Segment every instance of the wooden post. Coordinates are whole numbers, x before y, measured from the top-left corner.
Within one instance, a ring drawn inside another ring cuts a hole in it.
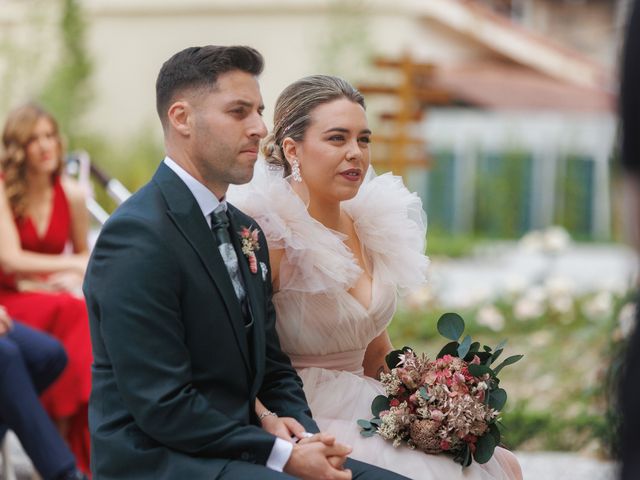
[[[385,158],[373,157],[372,162],[376,165],[391,169],[395,175],[405,175],[407,166],[419,166],[423,168],[429,168],[429,160],[426,154],[426,140],[412,137],[410,130],[417,122],[422,121],[427,104],[446,104],[450,102],[450,96],[448,92],[431,85],[431,81],[435,68],[432,64],[415,63],[406,52],[400,59],[376,58],[373,65],[380,68],[399,70],[401,80],[398,86],[374,84],[358,85],[359,90],[366,95],[390,95],[397,99],[397,109],[393,112],[383,112],[380,116],[381,120],[393,124],[389,134],[378,134],[373,137],[374,144],[381,144],[387,146]],[[416,155],[415,149],[419,150]]]

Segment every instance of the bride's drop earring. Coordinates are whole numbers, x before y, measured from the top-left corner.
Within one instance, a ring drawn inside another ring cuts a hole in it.
[[[297,159],[293,159],[291,167],[292,173],[291,173],[293,180],[299,183],[302,182],[302,177],[301,175],[299,162]]]

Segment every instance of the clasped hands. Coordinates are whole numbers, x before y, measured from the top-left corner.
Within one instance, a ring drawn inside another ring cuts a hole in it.
[[[283,471],[304,480],[326,479],[333,480],[350,480],[352,476],[351,471],[342,467],[351,451],[351,447],[338,443],[333,435],[325,433],[318,433],[310,436],[301,424],[293,418],[268,415],[261,419],[262,427],[268,432],[278,437],[293,443],[293,451]]]

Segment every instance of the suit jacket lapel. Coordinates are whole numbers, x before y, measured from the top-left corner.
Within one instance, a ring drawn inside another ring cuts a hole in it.
[[[213,235],[198,205],[190,191],[175,173],[162,163],[154,176],[154,180],[162,192],[169,207],[167,214],[197,253],[211,278],[218,289],[225,304],[227,312],[227,318],[230,322],[247,368],[251,371],[247,341],[243,326],[241,306],[235,294],[227,269],[219,252]]]
[[[241,272],[244,281],[247,298],[254,323],[253,332],[253,347],[254,353],[253,358],[256,377],[259,377],[259,373],[262,369],[265,352],[264,337],[264,305],[261,294],[262,286],[260,283],[262,280],[260,273],[251,273],[248,260],[242,252],[240,241],[240,233],[243,227],[253,228],[257,228],[256,225],[241,225],[237,215],[235,207],[229,205],[228,212],[231,228],[230,234],[234,248],[237,254]]]

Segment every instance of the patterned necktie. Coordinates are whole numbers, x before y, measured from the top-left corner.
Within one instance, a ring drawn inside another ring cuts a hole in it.
[[[232,282],[233,287],[236,295],[241,304],[242,310],[245,317],[245,321],[251,321],[250,317],[247,313],[246,296],[244,287],[239,267],[238,258],[235,250],[233,247],[229,234],[229,219],[225,210],[221,204],[211,214],[211,227],[217,241],[218,247]]]

